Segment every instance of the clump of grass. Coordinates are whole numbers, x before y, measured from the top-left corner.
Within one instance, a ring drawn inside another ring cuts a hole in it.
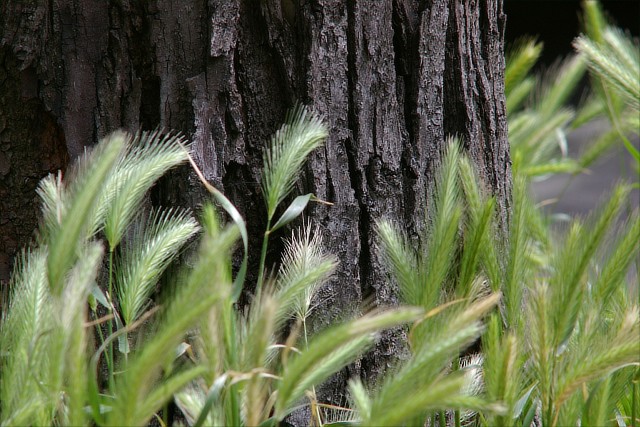
[[[272,232],[296,220],[315,195],[297,195],[277,218],[278,208],[288,199],[306,158],[327,136],[323,121],[300,105],[295,108],[265,151],[261,186],[268,212],[255,291],[242,311],[236,303],[245,283],[249,239],[245,221],[230,201],[202,177],[180,136],[155,132],[131,136],[118,131],[84,156],[69,177],[49,176],[39,186],[43,217],[36,245],[22,253],[12,276],[10,302],[2,314],[0,330],[0,425],[147,425],[154,416],[160,424],[169,424],[163,409],[173,398],[190,425],[277,425],[297,409],[306,409],[309,424],[392,425],[531,425],[534,419],[543,426],[637,424],[640,316],[637,288],[628,284],[627,274],[640,248],[640,216],[636,208],[620,220],[631,188],[618,185],[602,208],[584,221],[572,220],[562,237],[551,236],[548,219],[529,200],[526,187],[531,178],[559,172],[578,173],[592,161],[635,123],[620,106],[638,110],[636,47],[617,30],[608,29],[595,3],[586,3],[588,34],[575,41],[581,55],[564,61],[552,83],[540,85],[528,74],[542,47],[530,41],[520,45],[507,65],[506,82],[515,173],[511,218],[506,238],[500,234],[494,199],[483,189],[479,175],[455,142],[449,140],[430,200],[419,245],[413,246],[395,221],[381,218],[377,224],[380,246],[399,289],[401,307],[379,308],[310,334],[307,322],[319,289],[330,279],[338,260],[322,247],[322,230],[305,225],[288,240],[278,273],[265,278],[266,251]],[[370,348],[381,330],[406,325],[410,358],[391,367],[378,384],[366,384],[356,377],[349,382],[349,403],[339,407],[321,402],[315,388]],[[224,226],[212,204],[205,204],[198,221],[187,211],[144,208],[145,194],[162,173],[188,160],[218,205],[228,213],[233,223]],[[563,132],[606,111],[614,126],[580,160],[556,157],[564,149]],[[153,301],[154,286],[186,244],[197,236],[201,242],[189,267],[172,276],[172,293],[164,301]],[[588,68],[602,87],[578,111],[567,106],[567,100]],[[240,238],[243,260],[234,278],[230,256]]]
[[[355,382],[351,387],[354,401],[365,423],[396,424],[445,420],[447,415],[437,412],[445,408],[459,421],[462,408],[479,411],[475,421],[482,425],[528,425],[537,413],[544,426],[571,425],[588,420],[616,419],[622,401],[632,390],[632,383],[621,384],[621,378],[629,379],[640,362],[637,337],[640,332],[639,311],[633,289],[625,284],[626,274],[640,248],[640,218],[636,209],[620,227],[618,222],[629,193],[630,187],[618,186],[601,209],[584,223],[576,218],[562,240],[539,234],[540,212],[527,202],[526,186],[519,184],[514,187],[513,217],[509,233],[510,250],[503,253],[491,201],[477,186],[477,177],[466,169],[469,163],[454,144],[447,152],[439,177],[438,193],[429,218],[431,230],[419,248],[412,248],[402,234],[389,221],[381,221],[377,227],[381,243],[404,302],[424,306],[428,311],[427,317],[412,328],[410,338],[412,358],[392,373],[369,399],[362,384]],[[472,395],[464,393],[465,376],[455,370],[457,359],[466,346],[478,337],[482,337],[483,386]],[[461,248],[462,254],[440,247],[442,242]],[[610,389],[613,379],[625,391]],[[477,321],[488,312],[489,316],[486,325]],[[459,188],[466,188],[467,197],[462,197]],[[502,253],[503,261],[497,262],[496,253]],[[449,234],[438,232],[438,228],[453,231]]]
[[[253,300],[241,314],[233,307],[233,299],[222,301],[211,309],[208,316],[202,321],[194,350],[195,359],[209,368],[202,378],[177,394],[177,401],[184,414],[196,426],[205,424],[228,425],[276,425],[297,408],[309,407],[310,423],[322,424],[324,403],[318,401],[315,387],[354,360],[371,346],[378,331],[416,320],[422,313],[421,309],[405,307],[383,310],[345,321],[310,336],[306,321],[316,302],[316,292],[330,277],[337,264],[335,257],[323,251],[321,230],[306,226],[296,232],[287,243],[279,272],[274,278],[265,280],[263,273],[267,246],[271,233],[297,218],[310,200],[316,200],[311,194],[296,197],[276,221],[274,216],[278,206],[290,192],[306,157],[312,149],[318,146],[326,131],[321,121],[301,107],[297,107],[288,117],[289,122],[278,131],[266,151],[262,187],[268,214],[261,255],[260,274]],[[200,176],[204,184],[235,221],[244,225],[232,204]]]
[[[307,225],[290,240],[278,275],[258,285],[254,299],[244,312],[234,305],[245,280],[247,240],[245,221],[225,196],[205,181],[205,185],[235,222],[222,226],[212,205],[205,205],[199,223],[188,211],[144,208],[145,193],[165,171],[191,159],[181,137],[156,133],[131,136],[119,132],[108,137],[80,161],[68,179],[53,175],[42,181],[39,191],[43,204],[43,219],[36,247],[24,252],[12,277],[10,305],[3,313],[0,336],[3,352],[0,361],[0,419],[2,424],[71,425],[146,425],[152,417],[166,423],[160,416],[162,409],[173,397],[192,424],[248,425],[277,424],[301,404],[313,407],[312,420],[322,422],[315,387],[370,347],[379,331],[417,320],[423,313],[419,308],[401,307],[373,312],[310,335],[305,327],[317,290],[327,281],[338,262],[322,249],[321,233]],[[263,190],[272,220],[277,206],[287,197],[309,151],[318,146],[326,131],[320,119],[298,106],[266,152]],[[156,283],[186,244],[199,233],[201,245],[190,267],[173,276],[173,293],[160,304],[151,299]],[[272,231],[293,221],[313,198],[311,194],[296,198],[265,234],[265,242]],[[230,254],[239,236],[243,239],[244,262],[236,277],[232,279]],[[129,339],[136,329],[143,329],[133,344]],[[107,315],[98,318],[98,303]],[[107,254],[106,271],[102,273],[103,259]]]

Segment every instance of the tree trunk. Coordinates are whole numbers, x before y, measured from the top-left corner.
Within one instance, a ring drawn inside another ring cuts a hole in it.
[[[65,147],[71,159],[114,129],[164,128],[180,130],[193,140],[195,156],[206,177],[227,194],[247,219],[251,234],[253,267],[247,287],[255,280],[261,229],[265,226],[265,209],[258,190],[263,147],[296,100],[309,105],[325,118],[331,133],[324,147],[313,154],[298,185],[300,189],[332,202],[334,206],[314,205],[307,217],[324,232],[326,246],[338,256],[341,264],[333,281],[321,291],[322,308],[316,311],[315,327],[323,326],[367,306],[384,306],[397,303],[396,291],[383,266],[375,244],[374,221],[385,216],[401,223],[414,237],[424,217],[429,189],[448,135],[459,135],[496,200],[504,226],[508,220],[511,181],[503,81],[504,68],[503,47],[505,17],[501,0],[264,0],[152,1],[50,0],[39,2],[0,0],[0,166],[2,205],[0,224],[0,263],[11,258],[35,225],[35,219],[23,220],[22,212],[35,212],[33,187],[42,173],[65,165],[66,158],[58,147]],[[351,375],[373,380],[404,350],[398,333],[385,335],[373,353],[329,382],[320,398],[331,404],[344,404],[343,386]],[[165,181],[156,197],[163,202],[197,205],[204,197],[192,175],[182,170]],[[278,257],[278,244],[269,255],[274,262]],[[28,179],[34,182],[28,188],[17,184]]]

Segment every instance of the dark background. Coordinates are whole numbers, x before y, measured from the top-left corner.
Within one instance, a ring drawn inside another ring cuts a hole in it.
[[[609,196],[611,190],[618,181],[638,182],[640,178],[634,169],[631,157],[620,144],[593,165],[586,172],[572,177],[568,174],[555,175],[548,179],[533,183],[532,190],[535,197],[539,202],[545,202],[547,211],[575,216],[585,216]],[[506,36],[506,51],[518,39],[526,36],[535,37],[544,44],[542,57],[535,69],[540,72],[553,64],[561,57],[574,52],[571,44],[574,38],[579,35],[582,27],[582,1],[557,0],[553,1],[505,0],[505,11],[507,15]],[[601,1],[602,8],[611,23],[625,30],[636,38],[640,35],[640,0],[629,0],[625,1]],[[590,124],[568,134],[570,156],[575,157],[609,125],[605,119]],[[629,204],[631,208],[640,206],[640,192],[634,189],[630,195]],[[577,103],[583,98],[584,91],[578,90],[573,100]],[[637,138],[632,138],[632,142],[638,147],[640,142]],[[589,81],[584,78],[584,90]],[[555,203],[546,204],[549,200],[557,200]]]
[[[582,1],[576,0],[505,0],[504,8],[507,15],[506,36],[506,49],[516,40],[524,36],[532,36],[545,43],[540,66],[550,65],[560,56],[566,55],[572,51],[571,45],[572,41],[580,32],[581,27]],[[611,23],[630,32],[634,37],[638,37],[640,33],[640,0],[624,0],[622,1],[601,1],[601,5]]]

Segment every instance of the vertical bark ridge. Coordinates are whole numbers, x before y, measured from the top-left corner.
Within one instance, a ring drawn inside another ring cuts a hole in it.
[[[329,185],[333,196],[330,201],[334,203],[333,207],[315,206],[314,211],[326,233],[327,247],[339,249],[336,254],[341,261],[341,266],[336,279],[321,291],[321,300],[328,302],[328,314],[321,322],[326,324],[344,315],[345,311],[353,311],[361,296],[358,260],[361,244],[358,229],[359,208],[355,195],[347,152],[351,137],[348,120],[349,103],[347,49],[347,8],[344,2],[336,0],[321,0],[303,12],[310,43],[305,61],[305,98],[311,100],[311,107],[324,117],[329,127],[329,134],[323,150],[312,154],[309,164],[314,180],[311,187],[321,199],[328,196]],[[344,236],[351,236],[349,244],[345,244]]]
[[[503,51],[504,29],[504,15],[502,11],[502,3],[498,1],[467,1],[457,0],[452,2],[447,37],[447,67],[444,92],[445,132],[460,137],[478,169],[488,191],[496,196],[498,203],[498,213],[502,220],[502,228],[505,229],[508,219],[511,174],[506,125],[506,111],[504,95],[504,64]]]
[[[445,134],[444,125],[445,115],[444,86],[447,24],[449,15],[448,0],[436,0],[429,3],[429,7],[424,7],[419,12],[419,26],[415,36],[417,40],[415,89],[414,94],[416,98],[413,128],[414,140],[410,158],[408,162],[411,166],[414,174],[417,178],[414,182],[410,193],[414,194],[413,209],[412,213],[415,222],[410,225],[412,229],[419,231],[420,224],[426,216],[427,198],[426,190],[434,185],[434,170],[439,163],[444,143]]]
[[[352,59],[350,74],[352,82],[351,99],[353,119],[351,153],[353,159],[350,165],[360,209],[360,234],[361,244],[360,255],[361,287],[364,297],[381,307],[397,304],[397,291],[387,278],[383,262],[376,248],[375,221],[386,218],[396,221],[403,217],[403,174],[401,170],[402,154],[408,141],[404,130],[403,107],[398,100],[393,21],[393,1],[378,2],[375,9],[365,2],[355,2],[352,6],[352,23],[349,36],[351,41],[349,54]],[[403,348],[397,332],[383,334],[376,350],[363,360],[363,374],[367,380],[377,378],[384,369],[388,360],[403,352]]]
[[[348,52],[348,3],[341,0],[318,0],[303,3],[298,17],[304,36],[304,57],[300,61],[304,84],[299,97],[310,102],[312,108],[324,118],[329,128],[329,135],[322,150],[312,154],[308,166],[314,181],[305,184],[319,197],[334,202],[333,206],[313,206],[312,213],[313,221],[319,223],[325,236],[324,243],[340,259],[340,265],[334,277],[319,293],[321,304],[312,319],[311,330],[315,331],[340,319],[347,318],[358,311],[362,298],[360,270],[359,266],[362,240],[359,231],[360,207],[357,200],[353,172],[349,164],[350,146],[353,142],[349,123],[350,115],[349,73]],[[326,385],[318,390],[320,400],[341,406],[346,403],[345,391],[348,378],[359,375],[359,368],[357,364],[330,379]],[[294,413],[289,421],[296,425],[308,424],[308,408]]]
[[[52,114],[46,110],[37,98],[37,77],[35,67],[30,66],[20,72],[18,68],[19,61],[14,54],[0,45],[0,307],[6,300],[2,297],[8,296],[8,284],[15,257],[21,249],[33,240],[33,231],[38,224],[40,208],[35,192],[41,178],[66,167],[69,161],[63,131]]]

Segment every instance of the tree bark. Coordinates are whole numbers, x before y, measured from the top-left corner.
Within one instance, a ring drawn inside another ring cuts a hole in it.
[[[402,224],[410,235],[416,237],[427,207],[427,196],[448,135],[458,135],[477,166],[487,188],[495,195],[503,226],[508,222],[511,179],[503,80],[504,17],[501,0],[266,0],[150,1],[50,0],[39,2],[0,0],[0,173],[4,179],[0,194],[18,193],[13,201],[2,197],[0,233],[17,243],[8,244],[6,237],[0,242],[0,257],[10,259],[35,224],[14,215],[34,193],[15,184],[26,174],[33,176],[67,164],[58,147],[65,147],[70,159],[114,129],[164,128],[180,130],[193,140],[195,158],[207,177],[227,195],[245,216],[250,228],[253,266],[247,286],[249,291],[255,278],[261,231],[265,224],[265,209],[258,190],[263,148],[296,100],[308,105],[323,116],[331,131],[324,148],[312,154],[298,188],[332,202],[334,206],[314,205],[307,217],[324,232],[326,246],[341,260],[336,276],[320,293],[321,307],[313,320],[315,330],[361,310],[362,306],[385,306],[397,303],[396,291],[376,249],[374,221],[385,216]],[[373,353],[331,380],[319,397],[328,404],[343,404],[346,379],[356,375],[373,382],[403,351],[401,331],[384,335]],[[163,182],[156,200],[197,206],[204,196],[189,171],[179,171]],[[269,258],[276,262],[279,247],[275,244]]]

